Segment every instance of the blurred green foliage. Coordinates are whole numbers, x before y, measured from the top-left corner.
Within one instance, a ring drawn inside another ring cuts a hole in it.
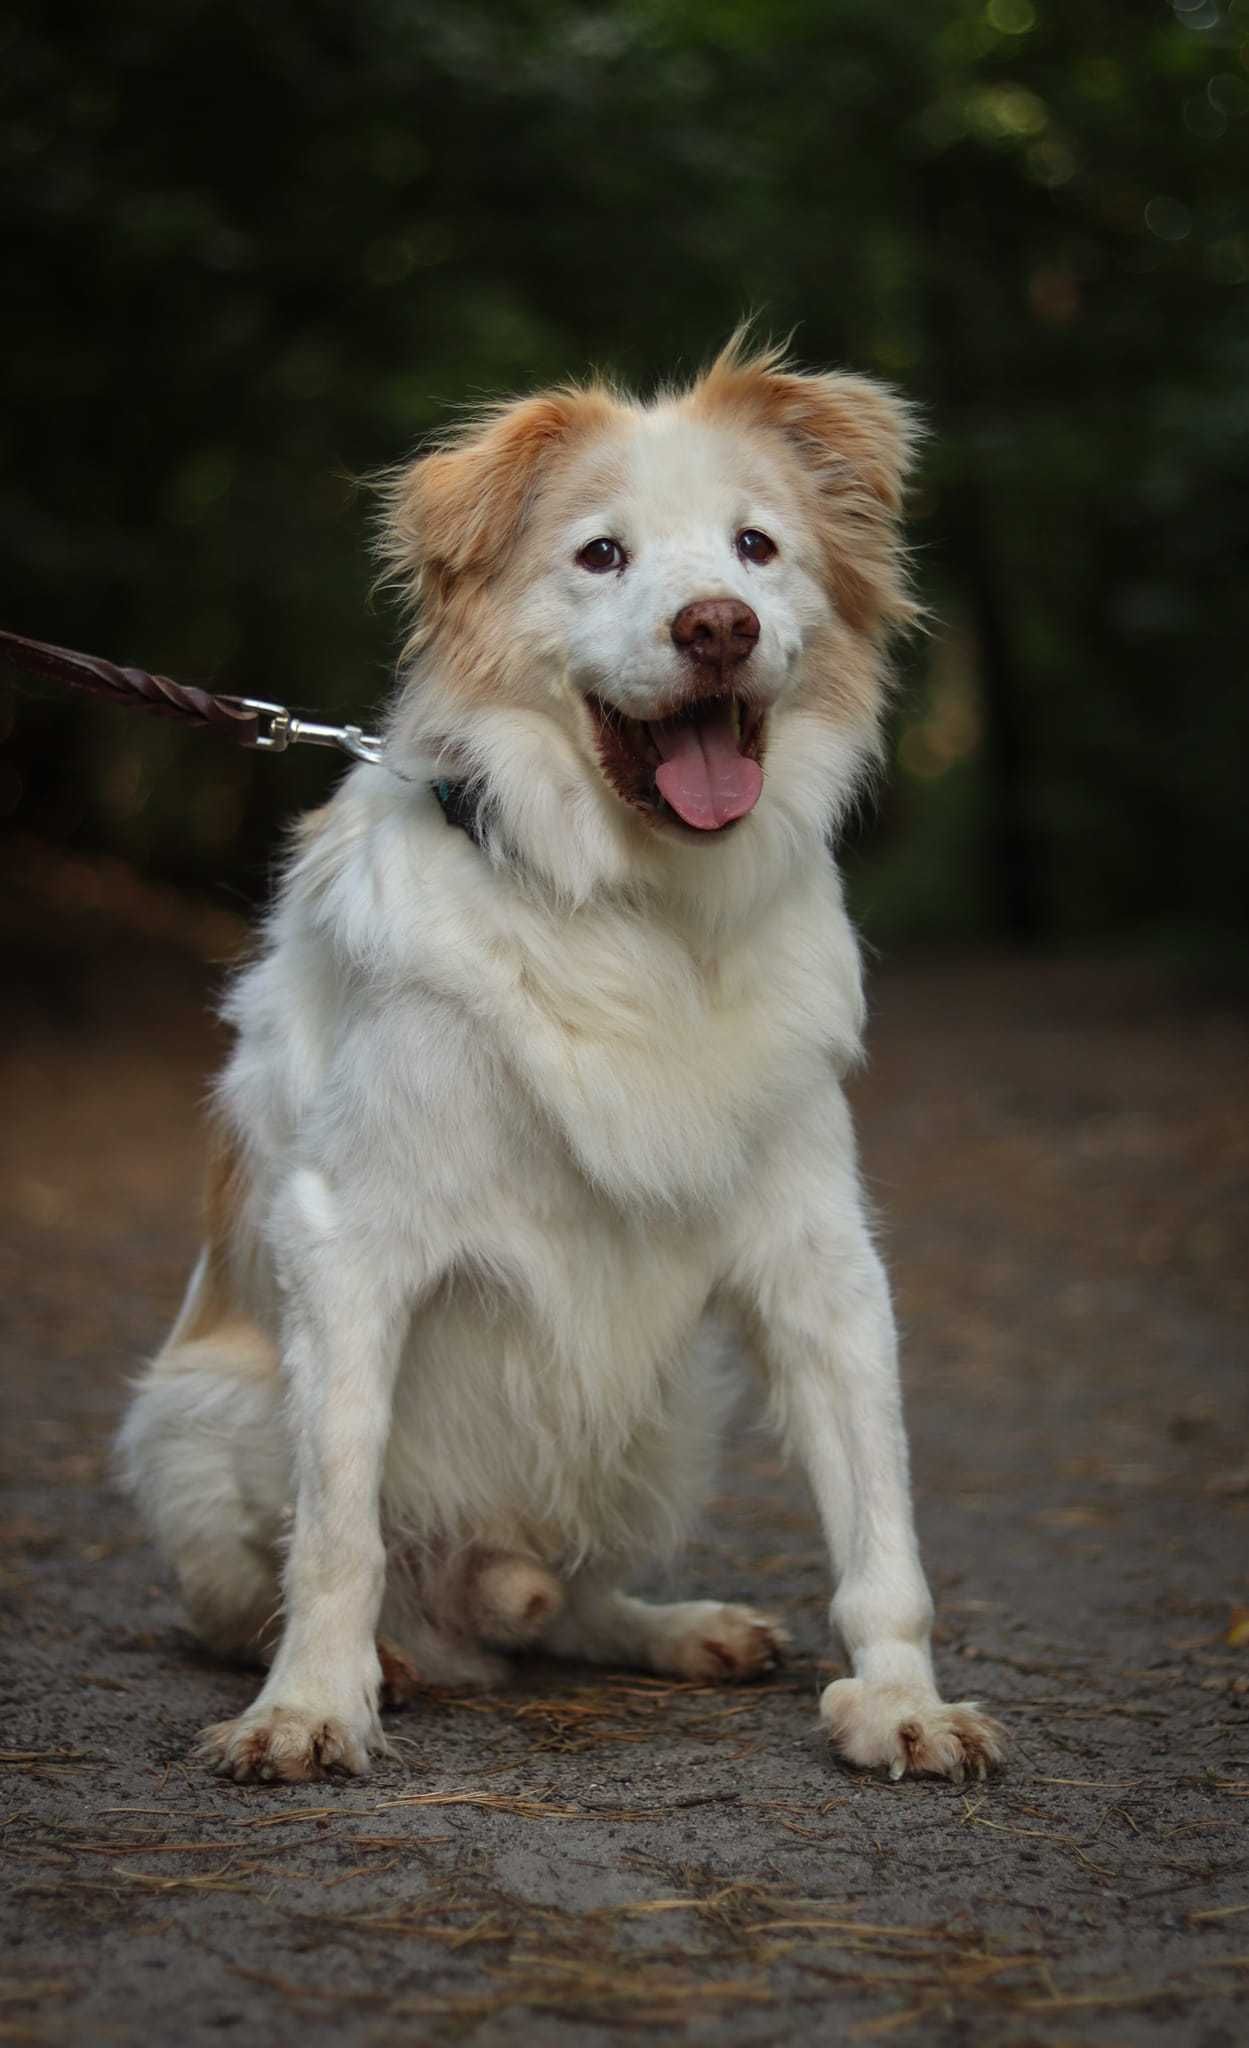
[[[0,13],[5,301],[4,624],[193,680],[359,714],[385,692],[396,632],[369,603],[368,501],[352,479],[402,453],[464,401],[602,365],[643,384],[697,366],[749,309],[811,361],[871,368],[925,403],[934,430],[912,510],[917,569],[935,629],[905,655],[890,788],[851,854],[859,905],[874,935],[1048,937],[1231,925],[1242,915],[1249,813],[1242,790],[1249,593],[1249,0],[511,0],[265,0],[112,0],[111,6],[15,0]],[[173,873],[256,890],[281,817],[325,784],[325,761],[266,763],[138,718],[9,692],[0,807],[21,824]]]

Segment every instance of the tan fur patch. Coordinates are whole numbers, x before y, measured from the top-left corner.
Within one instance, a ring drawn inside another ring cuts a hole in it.
[[[217,1332],[240,1317],[230,1278],[230,1242],[246,1195],[247,1183],[246,1165],[236,1140],[219,1123],[212,1127],[203,1201],[205,1256],[202,1281],[187,1321],[178,1328],[179,1344],[191,1343]]]
[[[914,413],[894,392],[868,378],[841,373],[805,373],[788,368],[780,349],[770,348],[750,353],[744,332],[736,334],[685,400],[694,413],[736,424],[745,431],[762,428],[782,437],[814,486],[814,523],[821,545],[827,579],[843,617],[855,632],[872,635],[912,620],[916,610],[907,590],[897,522],[918,428]]]
[[[621,418],[623,407],[604,386],[568,386],[490,408],[467,423],[446,444],[396,472],[384,485],[383,557],[423,606],[427,625],[449,606],[462,579],[479,581],[497,570],[521,533],[541,480],[549,476],[562,453]]]

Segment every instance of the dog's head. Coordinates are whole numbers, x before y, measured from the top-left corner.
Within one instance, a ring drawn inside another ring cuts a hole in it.
[[[751,356],[736,340],[692,388],[641,406],[600,385],[556,390],[495,408],[390,480],[385,552],[419,605],[412,672],[396,729],[444,763],[482,778],[522,838],[553,792],[624,854],[761,832],[767,815],[801,808],[824,829],[874,747],[882,697],[882,642],[910,614],[896,527],[912,432],[907,408],[883,387],[855,376],[798,374],[771,351]]]

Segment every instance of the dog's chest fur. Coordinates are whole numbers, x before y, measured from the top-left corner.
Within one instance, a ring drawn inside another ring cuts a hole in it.
[[[319,1147],[340,1152],[335,1179],[377,1176],[400,1207],[428,1207],[432,1185],[447,1209],[490,1207],[491,1193],[541,1203],[559,1190],[579,1209],[603,1201],[621,1222],[723,1215],[758,1152],[832,1066],[843,1073],[857,1055],[862,1016],[858,958],[831,863],[814,864],[745,924],[725,935],[644,896],[561,908],[494,870],[468,841],[425,814],[368,816],[366,794],[345,789],[312,860],[294,873],[268,955],[240,984],[230,1008],[241,1034],[232,1087],[249,1097],[238,1120],[277,1168],[289,1133],[319,1133]]]
[[[581,1182],[621,1211],[692,1218],[723,1211],[750,1168],[753,1154],[827,1058],[845,1055],[846,1001],[827,947],[827,928],[804,928],[802,909],[778,906],[769,927],[720,948],[635,910],[599,910],[557,924],[547,915],[513,922],[478,985],[490,1008],[482,1023],[516,1086],[536,1109]]]

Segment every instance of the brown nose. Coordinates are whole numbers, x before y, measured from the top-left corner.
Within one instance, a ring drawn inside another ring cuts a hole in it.
[[[759,621],[754,611],[745,603],[728,598],[698,600],[686,605],[671,622],[671,636],[678,649],[697,664],[726,669],[744,662],[753,651],[760,634]]]

